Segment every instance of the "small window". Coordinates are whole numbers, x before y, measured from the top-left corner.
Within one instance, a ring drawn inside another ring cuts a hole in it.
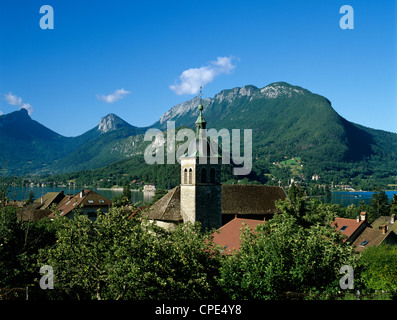
[[[189,170],[189,177],[188,184],[192,184],[193,182],[193,170],[191,167]]]
[[[364,241],[359,245],[363,247],[368,244],[369,241],[366,240]]]
[[[99,200],[100,203],[104,203],[104,200],[102,199]]]
[[[183,182],[184,184],[188,184],[188,179],[187,181],[188,175],[187,177],[188,172],[186,167],[184,170]]]
[[[88,200],[88,203],[93,204],[95,202],[92,200]]]
[[[348,226],[344,225],[346,226],[342,226],[339,231],[343,231],[347,229]]]

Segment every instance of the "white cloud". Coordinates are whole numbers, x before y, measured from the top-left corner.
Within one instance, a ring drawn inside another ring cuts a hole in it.
[[[1,110],[0,112],[0,116],[4,114]]]
[[[28,103],[23,102],[22,98],[15,95],[11,92],[7,93],[9,94],[4,94],[4,97],[8,104],[14,106],[18,106],[20,110],[22,108],[27,110],[30,116],[33,111],[33,107]]]
[[[107,103],[113,103],[123,98],[127,95],[131,93],[131,92],[122,88],[123,89],[118,89],[116,90],[112,93],[108,95],[97,95],[97,99],[101,100]]]
[[[204,86],[209,83],[213,81],[216,77],[222,74],[230,74],[236,66],[232,64],[232,57],[218,57],[216,61],[212,61],[206,66],[199,68],[191,68],[183,71],[179,78],[181,83],[172,85],[169,88],[179,95],[186,94],[195,94],[200,90],[200,86]]]
[[[9,93],[4,95],[4,97],[8,104],[15,106],[21,106],[22,102],[22,98],[18,97],[10,92]]]

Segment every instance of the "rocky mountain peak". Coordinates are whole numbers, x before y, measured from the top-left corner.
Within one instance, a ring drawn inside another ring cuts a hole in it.
[[[161,116],[160,121],[159,119],[160,124],[161,124],[169,120],[186,114],[193,113],[196,111],[200,100],[197,96],[192,99],[188,101],[176,105],[167,112]],[[204,100],[204,104],[211,99],[207,98],[205,99]]]
[[[98,131],[105,133],[116,129],[123,126],[130,126],[129,124],[116,115],[111,113],[101,119],[98,125]]]
[[[291,98],[293,94],[300,94],[300,95],[304,94],[304,90],[298,87],[292,86],[284,82],[277,82],[268,85],[260,90],[260,93],[267,98],[272,99],[276,98],[281,95],[286,95]]]

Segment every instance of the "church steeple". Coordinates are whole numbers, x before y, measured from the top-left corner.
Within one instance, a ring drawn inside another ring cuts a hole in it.
[[[202,87],[200,87],[200,100],[198,108],[199,110],[199,115],[195,123],[196,125],[196,138],[200,138],[200,129],[206,129],[206,122],[203,116],[202,112],[203,108],[202,101]]]
[[[200,87],[199,115],[196,121],[196,136],[189,144],[188,152],[180,158],[181,170],[181,199],[181,215],[184,222],[200,222],[204,228],[220,228],[222,224],[221,193],[221,167],[219,161],[221,157],[218,153],[216,148],[211,146],[212,141],[206,135],[206,122],[203,115],[202,92],[202,88]]]

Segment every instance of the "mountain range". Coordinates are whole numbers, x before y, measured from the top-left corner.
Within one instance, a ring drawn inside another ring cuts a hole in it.
[[[397,175],[397,134],[380,130],[376,130],[353,123],[340,116],[333,108],[329,100],[306,89],[283,82],[276,82],[261,88],[250,85],[221,91],[212,98],[203,99],[203,114],[207,122],[207,128],[225,129],[252,129],[254,168],[261,174],[260,164],[268,168],[269,164],[285,157],[301,157],[307,174],[314,173],[326,174],[332,172],[357,169],[357,175],[361,173],[368,176],[375,174],[387,176]],[[141,157],[148,142],[144,143],[143,136],[147,129],[152,128],[166,130],[168,120],[175,121],[176,127],[182,126],[193,128],[198,115],[199,97],[190,100],[173,107],[150,127],[134,127],[114,114],[110,114],[102,118],[96,127],[77,137],[65,137],[32,120],[25,109],[0,116],[0,163],[6,166],[8,174],[21,176],[29,174],[50,174],[100,168],[127,159]]]

